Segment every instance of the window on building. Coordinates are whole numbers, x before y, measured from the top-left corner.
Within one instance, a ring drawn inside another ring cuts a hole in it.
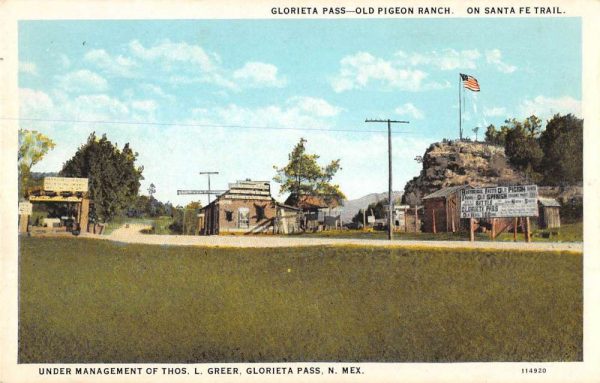
[[[249,228],[249,216],[250,216],[249,212],[249,208],[248,208],[243,207],[238,209],[238,227],[241,228]]]
[[[233,211],[227,211],[226,209],[225,214],[226,221],[230,222],[233,221]]]
[[[255,205],[256,211],[256,218],[257,222],[262,220],[265,219],[265,206]]]

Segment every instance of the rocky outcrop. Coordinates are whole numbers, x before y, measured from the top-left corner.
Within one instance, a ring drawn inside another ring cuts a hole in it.
[[[405,187],[403,201],[411,205],[420,204],[423,197],[444,187],[468,184],[478,187],[483,186],[518,184],[527,183],[524,175],[510,166],[503,147],[500,147],[478,142],[452,141],[445,141],[432,144],[423,155],[423,167],[419,175],[408,182]]]

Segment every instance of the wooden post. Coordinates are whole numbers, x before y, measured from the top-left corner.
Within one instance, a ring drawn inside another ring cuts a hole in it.
[[[526,217],[526,242],[531,242],[531,233],[530,218],[528,217]]]
[[[432,209],[432,217],[433,233],[435,234],[437,233],[436,228],[436,224],[435,209]]]
[[[88,232],[89,210],[90,199],[84,197],[81,202],[80,213],[79,221],[80,229],[83,233],[83,231]]]
[[[363,211],[363,230],[367,229],[366,228],[366,207]]]
[[[454,209],[452,209],[451,212],[450,217],[451,215],[451,228],[453,233],[457,232],[456,231],[456,228],[454,220]]]
[[[415,205],[415,233],[419,232],[418,231],[418,207],[419,206]]]
[[[405,232],[409,231],[408,230],[407,225],[407,208],[405,208],[404,211],[404,222]]]
[[[29,215],[25,214],[21,214],[20,216],[19,214],[19,233],[27,233],[28,231],[29,219]]]
[[[475,238],[474,237],[474,219],[472,218],[470,218],[470,241],[473,242],[474,242]]]
[[[492,222],[491,239],[494,240],[495,240],[496,234],[496,218],[492,218]]]
[[[514,218],[513,219],[513,241],[516,242],[517,240],[517,234],[518,218],[516,217]]]

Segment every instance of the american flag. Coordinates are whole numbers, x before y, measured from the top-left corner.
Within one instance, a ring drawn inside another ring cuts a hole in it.
[[[480,91],[480,87],[478,82],[477,79],[469,75],[463,74],[461,72],[460,76],[464,86],[464,88],[468,89],[475,92],[479,92]]]

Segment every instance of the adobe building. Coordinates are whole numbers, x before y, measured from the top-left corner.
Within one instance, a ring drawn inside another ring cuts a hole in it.
[[[472,188],[470,185],[461,185],[443,188],[422,198],[424,207],[422,219],[424,232],[454,232],[469,229],[469,220],[460,220],[460,194],[463,189]]]

